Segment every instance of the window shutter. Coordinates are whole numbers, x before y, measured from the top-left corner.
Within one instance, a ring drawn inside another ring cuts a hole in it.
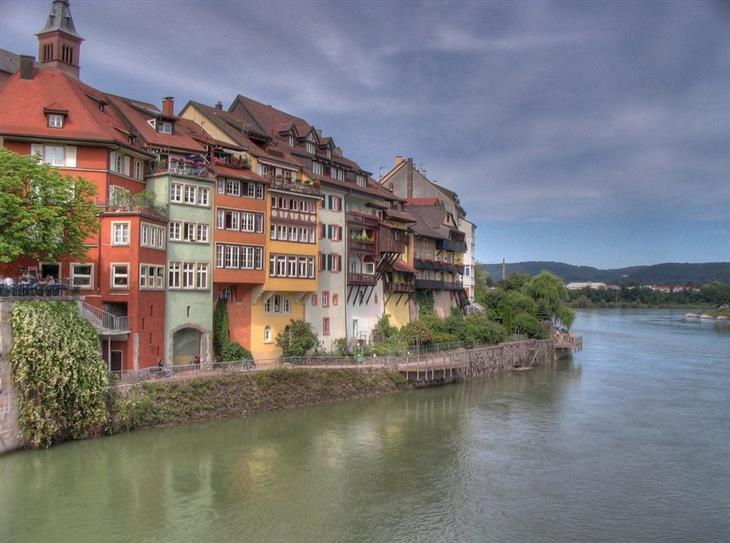
[[[34,155],[39,155],[41,158],[43,155],[43,145],[41,144],[37,144],[33,143],[35,144],[31,144],[31,154]]]
[[[326,267],[326,255],[323,253],[319,253],[319,271],[323,271]]]
[[[342,267],[342,256],[338,254],[337,256],[336,254],[336,264],[337,270],[335,271],[341,271]]]
[[[75,168],[76,166],[77,146],[66,146],[65,151],[65,166]]]
[[[320,224],[320,239],[324,239],[325,237],[325,233],[326,225],[324,224]]]

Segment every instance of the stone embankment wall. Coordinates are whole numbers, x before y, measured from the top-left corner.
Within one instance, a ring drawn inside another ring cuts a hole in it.
[[[19,433],[17,403],[17,399],[13,383],[9,357],[12,340],[10,321],[10,311],[11,303],[6,301],[0,301],[0,454],[17,449],[21,444]]]
[[[528,340],[508,343],[456,353],[456,356],[465,356],[465,378],[493,375],[516,367],[531,366],[540,366],[552,363],[554,359],[554,348],[552,340]]]

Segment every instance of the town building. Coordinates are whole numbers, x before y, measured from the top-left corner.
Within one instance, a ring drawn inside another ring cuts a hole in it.
[[[67,1],[54,1],[47,24],[38,35],[40,60],[37,64],[31,56],[19,56],[19,68],[0,89],[0,145],[20,154],[32,155],[67,174],[82,176],[95,184],[100,226],[99,231],[87,240],[88,251],[83,259],[67,259],[57,262],[40,262],[23,259],[1,267],[0,274],[13,276],[49,276],[83,295],[82,312],[97,326],[102,338],[104,357],[112,371],[152,366],[164,355],[166,234],[167,212],[153,205],[145,195],[144,173],[153,157],[127,129],[126,120],[112,104],[110,96],[78,81],[81,37],[75,32]]]

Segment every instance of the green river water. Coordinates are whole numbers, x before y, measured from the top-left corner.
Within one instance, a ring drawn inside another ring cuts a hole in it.
[[[400,542],[730,541],[730,326],[683,321],[681,311],[579,311],[575,330],[584,337],[585,351],[552,367],[391,396],[178,427],[147,430],[90,441],[65,444],[47,451],[23,451],[0,457],[0,542],[223,542],[334,542],[357,541]]]

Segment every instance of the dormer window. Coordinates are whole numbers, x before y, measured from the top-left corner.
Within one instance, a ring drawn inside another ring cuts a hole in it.
[[[168,121],[161,121],[157,123],[157,130],[159,133],[168,134],[172,134],[172,123]]]
[[[310,134],[307,138],[305,148],[306,146],[306,152],[310,154],[314,155],[316,151],[316,143],[313,136]]]
[[[326,150],[326,157],[329,159],[331,159],[331,149],[328,147]]]
[[[47,115],[48,127],[53,128],[63,128],[64,124],[64,115],[53,113]]]
[[[294,136],[290,134],[288,137],[288,143],[290,147],[294,147],[295,145],[295,140]]]
[[[361,174],[357,174],[356,177],[356,181],[357,185],[364,187],[366,186],[366,180],[365,176]]]

